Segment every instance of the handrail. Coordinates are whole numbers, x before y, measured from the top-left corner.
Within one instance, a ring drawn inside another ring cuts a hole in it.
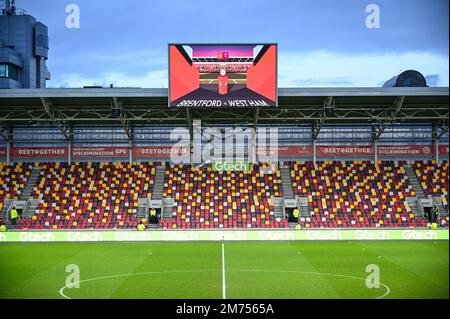
[[[421,215],[422,214],[423,214],[425,210],[424,209],[423,205],[420,199],[418,197],[417,200],[418,205],[417,206],[419,207]]]
[[[26,202],[25,206],[23,207],[22,214],[22,219],[25,214],[26,213],[28,213],[28,211],[27,211],[30,205],[30,200],[29,198]]]
[[[146,199],[145,214],[145,218],[148,219],[149,217],[150,200],[151,199],[147,197]]]

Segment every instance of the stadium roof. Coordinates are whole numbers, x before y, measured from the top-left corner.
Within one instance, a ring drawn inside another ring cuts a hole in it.
[[[168,108],[168,89],[142,88],[82,88],[26,89],[0,89],[0,125],[4,127],[8,125],[29,125],[33,123],[52,124],[64,127],[74,124],[101,123],[106,124],[121,123],[128,132],[133,124],[156,123],[172,125],[190,125],[193,119],[200,119],[205,123],[264,124],[312,124],[321,125],[325,123],[358,124],[373,124],[386,125],[392,123],[435,123],[448,126],[449,87],[378,87],[372,88],[278,88],[278,107],[257,108],[253,107],[239,108]]]

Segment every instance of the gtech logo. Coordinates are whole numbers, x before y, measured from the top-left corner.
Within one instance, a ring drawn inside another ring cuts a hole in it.
[[[212,165],[212,169],[215,171],[220,171],[218,172],[227,171],[239,171],[248,172],[249,170],[249,163],[247,162],[237,162],[226,161],[222,162],[213,162]]]
[[[52,234],[47,232],[41,233],[35,232],[37,233],[29,232],[20,232],[19,235],[19,241],[22,242],[48,242],[55,241],[55,236]]]
[[[437,232],[431,231],[422,231],[410,230],[406,230],[402,232],[402,235],[403,239],[412,240],[437,240],[438,236]]]

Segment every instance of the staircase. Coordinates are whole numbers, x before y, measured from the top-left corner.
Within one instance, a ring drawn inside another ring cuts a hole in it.
[[[291,229],[295,229],[297,227],[298,223],[294,222],[289,222],[288,224],[288,228]]]
[[[165,167],[163,166],[158,166],[156,167],[154,185],[153,189],[152,200],[161,200],[163,192],[165,179]]]
[[[13,229],[16,227],[12,225],[9,214],[10,208],[14,207],[19,211],[23,210],[22,211],[22,213],[27,206],[28,201],[24,200],[10,199],[6,200],[5,199],[4,206],[1,212],[1,216],[7,220],[6,224],[8,229]]]
[[[419,203],[419,201],[417,197],[406,197],[406,201],[411,209],[413,213],[423,215],[423,210]]]
[[[138,198],[138,206],[137,217],[140,219],[144,218],[148,218],[149,207],[148,200],[147,198]]]
[[[439,212],[441,217],[446,216],[450,215],[449,214],[448,208],[446,208],[442,205],[442,201],[441,196],[433,196],[434,203],[438,206]]]
[[[428,196],[426,196],[414,170],[408,163],[407,165],[403,166],[405,167],[405,171],[411,185],[412,185],[417,198],[420,199],[424,199]]]
[[[41,170],[40,167],[32,167],[31,173],[23,190],[20,195],[19,200],[6,200],[3,208],[0,214],[0,218],[6,218],[9,208],[13,202],[17,209],[22,210],[22,218],[26,219],[31,217],[36,211],[39,204],[41,200],[32,198],[32,193],[35,186],[39,178]],[[13,228],[9,219],[7,223],[7,228]]]
[[[405,171],[414,190],[416,194],[416,199],[415,201],[410,198],[406,199],[411,208],[414,212],[418,212],[423,214],[423,210],[419,204],[418,205],[418,200],[427,198],[429,196],[426,196],[414,170],[410,165],[405,165]],[[433,204],[437,204],[439,211],[441,216],[448,216],[449,212],[442,204],[441,197],[439,196],[432,196]]]
[[[275,218],[281,218],[285,217],[285,211],[283,203],[283,198],[279,197],[276,197],[273,199],[274,207]]]
[[[310,213],[309,205],[308,202],[308,198],[306,197],[299,197],[299,206],[300,216],[303,217],[309,217]]]
[[[427,197],[424,192],[422,187],[414,170],[409,164],[404,165],[406,176],[407,176],[409,181],[413,188],[416,195],[415,197],[408,197],[407,196],[406,201],[410,207],[413,213],[423,215],[424,212],[422,207],[419,202],[422,199],[426,199]]]
[[[173,198],[165,198],[163,199],[162,200],[162,207],[161,218],[171,218],[172,216],[173,206],[174,202]]]
[[[32,194],[34,188],[37,182],[40,175],[41,170],[40,167],[33,167],[29,178],[25,186],[25,187],[20,196],[20,198],[25,200],[30,198]]]
[[[293,199],[294,197],[292,183],[292,181],[290,173],[290,168],[285,166],[281,166],[283,167],[280,167],[280,172],[284,197],[287,199]]]
[[[30,218],[35,214],[39,204],[43,201],[39,199],[29,199],[27,203],[27,205],[23,212],[23,218]]]
[[[8,211],[13,201],[12,199],[5,199],[3,205],[3,206],[0,212],[0,219],[5,220],[6,220],[7,224],[7,227],[10,228],[10,222],[8,218]]]
[[[159,227],[159,225],[157,224],[147,224],[146,227],[148,230],[151,229],[158,229]]]

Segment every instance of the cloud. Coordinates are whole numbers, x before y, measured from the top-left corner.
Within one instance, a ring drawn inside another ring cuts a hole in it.
[[[168,79],[167,78],[167,70],[160,70],[150,71],[140,75],[135,75],[122,72],[107,72],[94,77],[90,76],[86,76],[76,73],[68,74],[63,76],[57,77],[49,83],[48,87],[54,87],[58,88],[65,87],[79,87],[95,85],[106,87],[109,87],[111,83],[116,87],[134,87],[157,88],[167,88]]]
[[[439,74],[427,74],[429,75],[425,75],[425,77],[426,81],[429,86],[438,86],[440,79],[440,78]]]
[[[353,84],[353,80],[349,77],[326,77],[328,78],[323,78],[319,79],[315,78],[303,78],[296,80],[295,79],[293,83],[295,87],[309,86],[352,86]]]
[[[278,71],[278,87],[379,87],[386,81],[401,72],[410,69],[414,69],[427,76],[427,80],[430,86],[449,86],[449,62],[447,57],[427,52],[394,53],[386,54],[354,54],[334,53],[327,51],[312,51],[299,53],[280,53]],[[157,88],[168,87],[167,66],[166,58],[153,52],[135,52],[130,55],[122,55],[99,56],[97,61],[109,61],[101,66],[109,71],[92,73],[74,72],[54,77],[48,84],[49,87],[80,87],[88,85],[97,85],[108,86],[112,84],[117,87],[153,87]],[[110,69],[108,65],[115,65]],[[146,58],[152,60],[145,62]]]
[[[449,65],[448,57],[426,52],[393,53],[389,54],[365,54],[357,55],[334,53],[326,51],[315,51],[313,52],[280,54],[279,60],[278,83],[279,87],[313,86],[323,87],[330,86],[337,86],[370,87],[379,86],[389,79],[405,70],[414,69],[422,73],[435,75],[432,85],[449,86],[449,75],[448,71]]]

